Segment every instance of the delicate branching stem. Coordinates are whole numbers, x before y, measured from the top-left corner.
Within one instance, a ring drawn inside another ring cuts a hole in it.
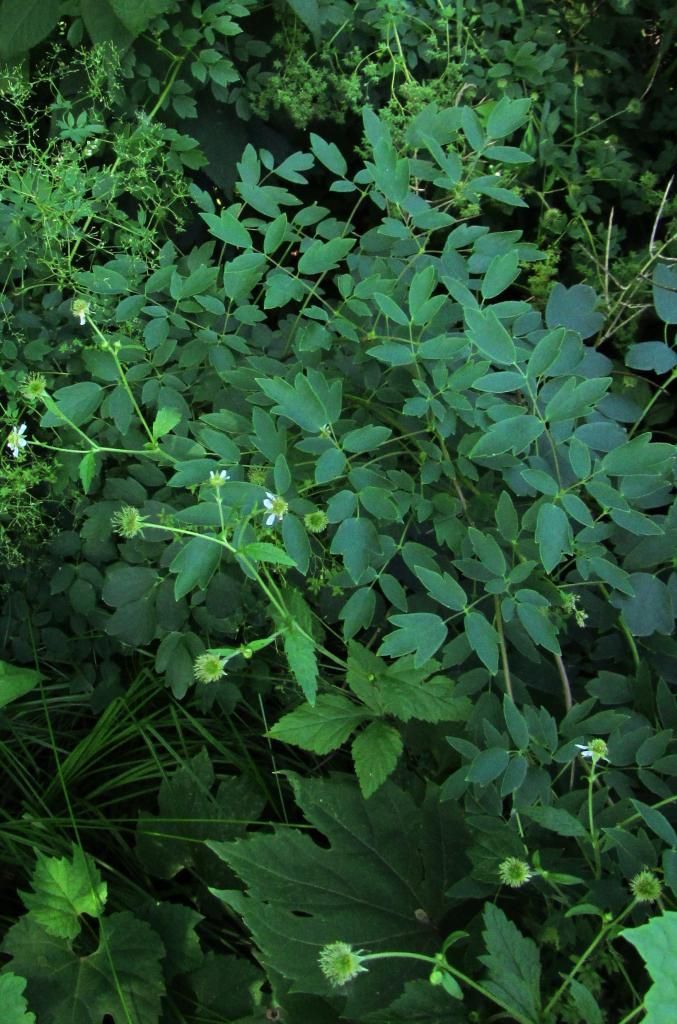
[[[513,700],[513,693],[507,651],[504,634],[502,617],[499,599],[495,594],[494,600],[495,604],[495,614],[496,626],[499,638],[499,646],[503,671],[506,692]]]

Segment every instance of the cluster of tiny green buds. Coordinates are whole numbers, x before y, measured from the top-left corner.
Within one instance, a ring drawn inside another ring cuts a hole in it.
[[[567,614],[573,614],[577,625],[581,628],[584,627],[588,619],[588,613],[579,605],[580,599],[578,595],[567,592],[563,592],[561,596],[564,609]]]
[[[498,874],[502,883],[514,888],[518,888],[524,885],[533,877],[533,873],[527,862],[515,857],[508,857],[500,863],[498,870]]]
[[[22,382],[19,388],[19,392],[26,401],[33,402],[40,400],[45,397],[47,390],[45,377],[39,373],[30,373]]]
[[[606,742],[600,738],[594,738],[587,744],[578,744],[574,745],[580,750],[582,758],[590,759],[595,766],[599,760],[608,760],[608,748]]]
[[[146,518],[135,508],[131,506],[124,506],[112,515],[111,520],[113,531],[126,539],[133,539],[141,533]]]
[[[360,973],[368,971],[363,965],[364,950],[355,951],[350,944],[338,941],[324,946],[319,955],[319,966],[326,979],[335,987],[340,987],[356,977]]]
[[[312,533],[319,533],[325,530],[328,524],[328,518],[325,512],[321,510],[315,510],[304,515],[304,523],[307,530]]]
[[[265,468],[261,466],[251,466],[248,471],[248,478],[251,483],[261,486],[266,482],[267,472]]]
[[[193,667],[194,676],[197,681],[206,684],[219,681],[225,674],[226,659],[208,651],[196,657]]]
[[[75,299],[72,304],[72,313],[79,321],[81,326],[85,325],[87,317],[90,311],[90,306],[89,302],[83,299]]]
[[[636,874],[632,879],[630,883],[630,889],[633,896],[638,902],[645,902],[652,903],[657,901],[662,896],[662,886],[660,880],[650,871],[646,869]]]

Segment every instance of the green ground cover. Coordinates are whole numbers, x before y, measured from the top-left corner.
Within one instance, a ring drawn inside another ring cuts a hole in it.
[[[671,388],[677,375],[677,204],[674,185],[675,5],[658,0],[449,0],[0,0],[0,629],[0,758],[4,789],[0,818],[0,1024],[405,1024],[631,1024],[677,1020],[676,672],[674,446]]]

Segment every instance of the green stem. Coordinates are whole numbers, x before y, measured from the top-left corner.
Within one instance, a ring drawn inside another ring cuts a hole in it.
[[[601,879],[601,858],[600,854],[598,833],[594,821],[594,808],[593,804],[595,775],[595,767],[593,764],[588,775],[588,790],[587,801],[589,830],[594,860],[594,870],[596,879]]]
[[[575,976],[587,961],[602,940],[612,930],[619,925],[630,912],[635,905],[634,899],[618,916],[609,923],[605,924],[564,979],[560,986],[544,1008],[543,1017],[547,1018],[549,1013],[569,986]]]
[[[444,969],[455,978],[461,981],[480,994],[500,1007],[508,1013],[514,1021],[520,1024],[534,1024],[532,1019],[524,1016],[487,989],[441,959],[420,954],[404,952],[389,952],[387,953],[378,953],[361,956],[361,962],[382,959],[393,959],[397,958],[412,959],[425,962],[438,969]]]

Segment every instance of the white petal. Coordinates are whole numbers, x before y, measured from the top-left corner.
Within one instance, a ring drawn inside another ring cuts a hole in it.
[[[265,522],[267,526],[270,526],[274,524],[276,516],[273,513],[266,518]]]

